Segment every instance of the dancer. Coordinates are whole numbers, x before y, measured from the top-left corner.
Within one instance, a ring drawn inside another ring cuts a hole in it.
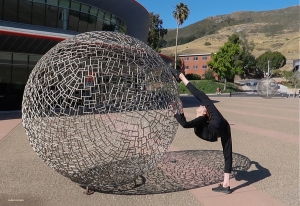
[[[193,128],[196,135],[202,139],[207,141],[214,142],[221,138],[221,141],[223,149],[223,154],[225,163],[224,172],[224,178],[223,183],[212,189],[213,191],[217,192],[230,193],[230,183],[229,179],[232,168],[232,145],[230,125],[227,121],[216,108],[213,103],[205,93],[199,90],[187,80],[184,74],[177,70],[170,68],[173,75],[177,82],[181,81],[185,84],[188,89],[202,104],[196,109],[196,118],[187,122],[182,109],[178,114],[176,111],[174,116],[183,128]],[[175,110],[175,105],[171,104],[174,112]]]

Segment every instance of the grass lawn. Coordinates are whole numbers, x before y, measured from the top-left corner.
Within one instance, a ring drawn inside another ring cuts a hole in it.
[[[235,84],[231,83],[227,83],[227,86],[225,91],[223,90],[224,86],[224,83],[222,83],[210,80],[190,80],[191,83],[197,88],[207,94],[216,93],[217,86],[218,87],[220,88],[222,93],[226,93],[238,91],[237,87]],[[178,85],[178,89],[180,94],[190,94],[190,93],[183,83],[181,81]]]

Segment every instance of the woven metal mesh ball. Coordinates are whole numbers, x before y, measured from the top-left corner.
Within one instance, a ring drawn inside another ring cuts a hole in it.
[[[256,89],[257,89],[257,93],[261,96],[265,98],[270,98],[274,96],[277,92],[278,91],[278,87],[276,81],[273,79],[267,78],[265,78],[258,81]]]
[[[177,131],[178,125],[169,106],[170,102],[175,102],[178,106],[178,90],[169,70],[160,56],[143,42],[123,34],[104,31],[100,32],[87,32],[62,41],[46,53],[39,61],[31,73],[25,88],[22,105],[22,114],[23,124],[30,143],[34,150],[45,163],[56,171],[75,182],[96,187],[120,185],[130,182],[154,166],[159,161],[170,145]]]

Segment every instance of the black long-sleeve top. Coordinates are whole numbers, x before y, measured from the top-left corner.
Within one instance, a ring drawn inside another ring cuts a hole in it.
[[[225,164],[224,171],[226,173],[231,173],[232,169],[232,146],[230,125],[227,121],[221,114],[218,110],[213,103],[205,93],[199,90],[193,85],[189,82],[186,86],[191,93],[200,101],[203,106],[205,106],[210,116],[210,121],[207,117],[200,116],[190,121],[186,121],[184,114],[175,114],[174,116],[183,128],[193,128],[196,135],[201,138],[208,141],[217,141],[217,138],[220,137],[222,145]]]

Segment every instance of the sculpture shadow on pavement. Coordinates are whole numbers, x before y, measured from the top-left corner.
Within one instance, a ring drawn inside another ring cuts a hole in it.
[[[223,173],[224,163],[222,151],[212,150],[187,150],[183,151],[177,151],[167,152],[159,163],[151,170],[140,176],[133,182],[122,186],[99,188],[89,188],[96,192],[113,194],[124,195],[135,195],[158,194],[175,192],[188,190],[202,187],[218,183],[223,180]],[[243,172],[249,169],[251,161],[246,157],[240,154],[233,153],[233,171],[231,177],[232,178],[239,172]]]

